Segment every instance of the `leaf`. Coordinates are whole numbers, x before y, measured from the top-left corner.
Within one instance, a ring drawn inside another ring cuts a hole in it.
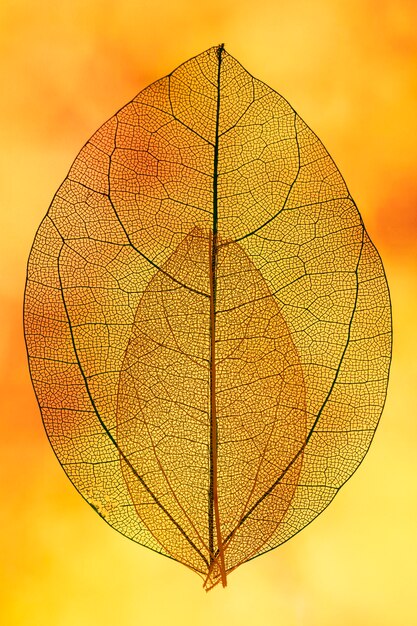
[[[240,564],[285,542],[319,515],[358,466],[370,445],[385,399],[391,351],[390,300],[383,267],[339,171],[317,137],[280,95],[245,71],[221,46],[202,53],[144,90],[97,131],[79,153],[38,230],[29,260],[25,302],[25,330],[31,373],[48,437],[66,474],[90,505],[115,529],[139,543],[183,563],[202,576],[207,590],[222,581]]]

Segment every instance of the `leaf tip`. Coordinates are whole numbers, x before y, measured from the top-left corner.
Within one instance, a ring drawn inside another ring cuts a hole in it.
[[[224,43],[222,43],[218,45],[217,50],[217,54],[220,61],[221,58],[224,51],[225,53],[224,44]]]

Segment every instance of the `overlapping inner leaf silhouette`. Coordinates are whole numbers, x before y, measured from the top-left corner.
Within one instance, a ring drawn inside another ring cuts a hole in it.
[[[120,378],[117,441],[130,460],[122,465],[139,516],[171,555],[202,571],[215,556],[214,513],[211,492],[210,424],[211,367],[210,358],[210,308],[208,268],[211,232],[194,230],[184,241],[150,282],[140,302]],[[306,435],[304,388],[301,365],[287,326],[261,275],[239,244],[223,243],[219,250],[217,270],[218,296],[216,300],[216,373],[217,465],[220,530],[222,538],[229,537],[225,550],[225,564],[230,570],[244,554],[245,560],[258,551],[277,528],[292,498],[300,470],[301,456],[290,467],[285,478],[265,497],[275,478],[286,469],[303,445]],[[166,509],[179,524],[166,526]],[[255,505],[256,519],[243,517]]]
[[[221,46],[202,53],[143,91],[95,133],[76,159],[38,231],[30,256],[25,302],[25,329],[31,372],[49,439],[64,469],[78,490],[109,524],[133,540],[180,561],[200,574],[209,590],[238,565],[286,541],[318,515],[355,470],[368,449],[384,403],[390,358],[390,304],[383,267],[342,178],[320,141],[281,96],[246,72]]]

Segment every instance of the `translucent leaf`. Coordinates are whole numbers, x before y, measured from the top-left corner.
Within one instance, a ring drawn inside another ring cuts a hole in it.
[[[391,351],[390,301],[383,267],[343,179],[321,142],[281,96],[251,75],[220,46],[201,53],[143,91],[98,130],[79,153],[38,230],[29,260],[25,302],[25,329],[31,374],[48,436],[65,473],[92,507],[114,528],[135,541],[187,565],[203,577],[207,589],[222,581],[240,564],[285,542],[319,515],[358,466],[370,445],[385,399]]]

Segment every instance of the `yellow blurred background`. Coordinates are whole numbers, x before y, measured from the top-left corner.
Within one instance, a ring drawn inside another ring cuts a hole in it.
[[[59,3],[3,0],[0,9],[0,65],[2,86],[0,124],[0,420],[0,623],[9,626],[143,626],[273,625],[282,626],[412,626],[417,624],[417,280],[417,4],[412,0],[317,0],[212,0],[208,2],[156,0],[63,0]],[[27,259],[35,231],[77,153],[94,131],[140,90],[191,57],[220,42],[251,73],[281,93],[320,137],[344,176],[372,238],[382,256],[391,289],[394,319],[394,354],[386,409],[367,458],[327,510],[311,525],[280,548],[240,567],[229,579],[229,587],[205,593],[197,576],[182,566],[133,543],[112,530],[88,507],[66,478],[47,441],[28,374],[22,330],[22,300]]]

